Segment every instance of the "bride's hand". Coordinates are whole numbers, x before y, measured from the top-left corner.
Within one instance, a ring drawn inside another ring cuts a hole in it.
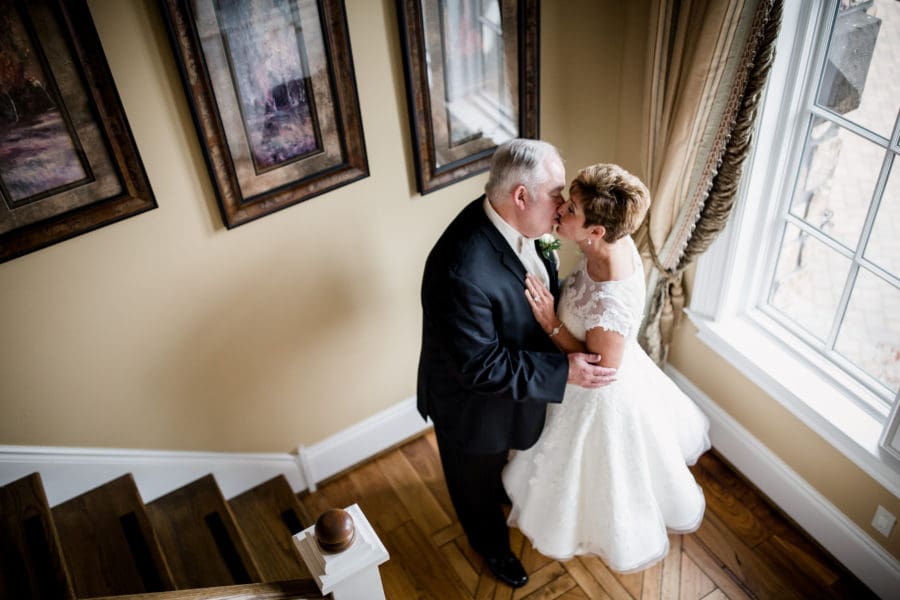
[[[556,314],[554,306],[554,297],[540,279],[529,273],[526,276],[526,287],[525,294],[534,315],[536,319],[546,333],[550,334],[554,328],[558,326],[560,322]]]

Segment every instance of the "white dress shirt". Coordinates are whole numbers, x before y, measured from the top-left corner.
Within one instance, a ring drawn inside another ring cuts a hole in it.
[[[502,218],[491,205],[486,196],[484,202],[484,209],[488,218],[507,242],[522,264],[527,272],[539,278],[549,288],[549,276],[544,263],[538,255],[535,245],[536,238],[529,238],[524,236]]]

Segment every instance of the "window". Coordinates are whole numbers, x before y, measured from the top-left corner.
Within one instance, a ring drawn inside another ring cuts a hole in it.
[[[878,405],[871,407],[876,413],[886,412],[900,384],[900,243],[900,162],[895,165],[900,89],[897,53],[900,49],[900,7],[895,0],[872,0],[835,5],[826,26],[827,49],[824,60],[814,62],[814,77],[801,118],[806,121],[800,159],[778,218],[778,253],[762,291],[760,306],[788,331],[873,391]]]
[[[504,141],[515,137],[518,127],[514,119],[516,112],[513,99],[516,83],[509,80],[509,69],[503,44],[515,39],[510,31],[504,34],[500,0],[477,0],[473,2],[463,2],[459,0],[441,0],[443,40],[453,46],[454,51],[443,53],[447,60],[444,70],[448,130],[451,146],[459,145],[489,133],[493,138]],[[510,26],[508,15],[505,26]]]
[[[806,0],[786,3],[776,56],[736,209],[724,232],[699,262],[688,313],[699,329],[701,338],[894,493],[900,492],[900,466],[878,449],[878,441],[888,422],[900,385],[900,160],[896,159],[900,148],[900,3],[895,0]]]

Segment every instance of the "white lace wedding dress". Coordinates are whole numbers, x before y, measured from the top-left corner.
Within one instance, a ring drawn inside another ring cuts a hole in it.
[[[636,271],[627,279],[596,283],[587,275],[585,258],[563,286],[558,315],[571,333],[583,341],[587,330],[598,327],[624,334],[627,347],[615,383],[593,390],[567,384],[563,403],[549,405],[545,429],[534,447],[516,453],[503,472],[503,483],[513,504],[508,523],[519,528],[542,555],[564,560],[580,554],[598,554],[614,571],[629,572],[646,568],[664,557],[669,549],[667,531],[690,532],[699,527],[705,506],[703,494],[686,465],[694,463],[709,447],[707,418],[646,355],[636,340],[645,300],[645,283],[640,259],[631,239]]]

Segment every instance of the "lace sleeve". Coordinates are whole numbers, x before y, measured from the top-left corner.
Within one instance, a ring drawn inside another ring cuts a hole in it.
[[[605,292],[596,292],[592,298],[589,314],[586,319],[586,331],[600,326],[607,331],[615,331],[627,337],[631,334],[631,330],[636,316],[634,308],[615,295]]]

